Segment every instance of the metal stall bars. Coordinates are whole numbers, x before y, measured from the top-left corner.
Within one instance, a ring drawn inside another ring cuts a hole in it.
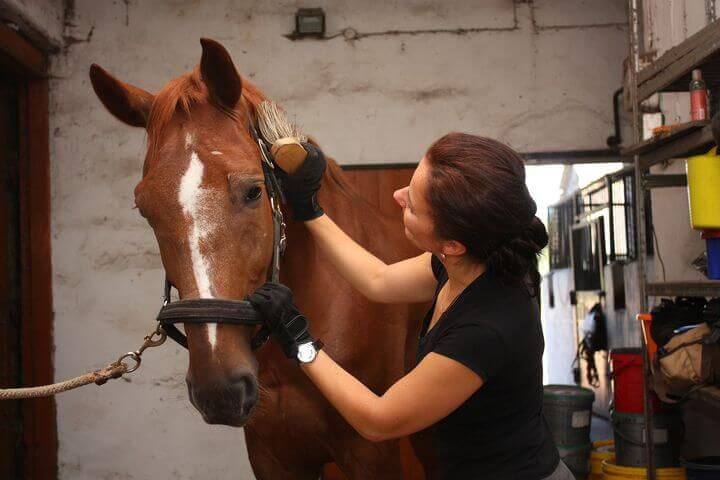
[[[623,156],[632,157],[635,171],[635,179],[637,223],[636,238],[638,270],[638,286],[641,311],[648,311],[648,296],[720,296],[720,281],[674,282],[648,282],[645,274],[647,237],[645,197],[650,189],[672,186],[683,186],[688,183],[684,175],[649,175],[649,167],[674,158],[684,158],[707,151],[714,143],[709,121],[690,121],[669,133],[642,142],[641,131],[642,127],[640,103],[657,92],[687,91],[692,69],[701,68],[710,91],[720,86],[720,21],[715,20],[714,8],[708,25],[646,66],[640,69],[640,34],[642,26],[640,20],[640,0],[628,0],[629,26],[630,68],[625,82],[632,108],[632,145],[620,151]],[[644,393],[647,439],[646,452],[648,461],[647,478],[653,480],[656,476],[653,459],[654,449],[652,419],[652,406],[649,400],[649,381],[650,369],[644,337],[642,339],[645,379]],[[709,387],[697,391],[691,398],[698,410],[715,418],[720,418],[720,388]]]

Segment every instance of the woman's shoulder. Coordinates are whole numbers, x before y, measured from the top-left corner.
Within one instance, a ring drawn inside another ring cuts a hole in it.
[[[534,323],[539,319],[539,310],[537,298],[530,295],[525,287],[497,283],[493,281],[494,285],[472,297],[458,319],[460,324],[471,323],[487,326],[494,329],[502,335],[516,335],[521,330]]]

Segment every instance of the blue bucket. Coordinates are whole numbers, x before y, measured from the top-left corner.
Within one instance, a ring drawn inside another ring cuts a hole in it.
[[[684,460],[682,462],[686,469],[686,475],[688,480],[720,480],[720,456],[712,456],[710,457],[695,458],[690,460]]]
[[[707,275],[709,279],[720,280],[720,237],[717,232],[704,232],[703,237],[706,242],[707,264]]]

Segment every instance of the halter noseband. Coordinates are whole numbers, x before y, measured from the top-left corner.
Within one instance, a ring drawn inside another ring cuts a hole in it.
[[[157,316],[157,320],[168,336],[184,347],[188,348],[187,337],[176,327],[176,323],[185,323],[204,324],[209,323],[243,325],[263,325],[250,343],[253,350],[260,348],[268,339],[269,332],[257,310],[247,301],[202,298],[171,301],[171,290],[173,286],[166,277],[164,291],[164,303]],[[278,180],[274,173],[274,163],[266,144],[258,132],[248,115],[249,132],[260,148],[265,184],[273,216],[273,254],[268,276],[268,281],[279,282],[280,260],[286,246],[286,227],[280,206],[282,195]]]

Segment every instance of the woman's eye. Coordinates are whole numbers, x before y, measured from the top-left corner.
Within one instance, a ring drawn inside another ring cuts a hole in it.
[[[252,201],[259,199],[262,193],[262,189],[258,186],[254,186],[249,189],[247,193],[246,192],[245,200],[249,202]]]

